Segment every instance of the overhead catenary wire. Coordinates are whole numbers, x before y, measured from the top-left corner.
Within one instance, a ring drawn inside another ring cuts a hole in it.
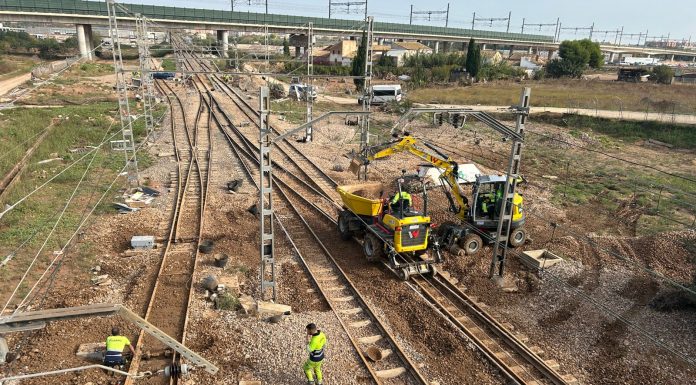
[[[685,180],[691,182],[696,183],[696,179],[691,178],[660,169],[654,166],[642,163],[619,157],[597,149],[572,143],[559,138],[558,138],[532,130],[527,130],[526,132],[543,137],[547,139],[552,140],[585,150],[591,152],[598,153],[604,156],[624,162],[635,166],[644,167],[669,176],[672,177]]]
[[[57,77],[71,68],[75,64],[84,60],[87,57],[81,57],[71,62],[64,68],[50,75],[48,80],[43,81],[36,84],[26,92],[20,95],[9,103],[0,106],[0,110],[3,109],[13,108],[15,103],[31,94],[39,88],[46,84],[50,84]],[[104,44],[103,42],[89,52],[96,52],[96,50],[102,47]],[[44,131],[49,128],[47,127]]]
[[[641,269],[658,279],[664,281],[677,288],[696,295],[696,290],[690,288],[680,283],[675,280],[664,275],[641,264],[632,260],[628,257],[600,245],[599,243],[588,236],[573,231],[565,230],[570,234],[576,237],[586,240],[595,247],[602,250],[619,259]],[[567,229],[568,226],[563,226],[549,219],[536,214],[532,211],[525,209],[525,212],[530,214],[535,217],[539,218],[550,224],[555,224],[555,228],[562,228]],[[505,173],[501,170],[493,168],[495,171]],[[437,142],[431,144],[438,146]]]
[[[89,151],[83,154],[83,156],[76,160],[59,172],[51,177],[45,182],[24,196],[14,203],[6,207],[4,211],[0,212],[0,221],[2,217],[27,199],[50,183],[65,172],[83,160],[88,156],[99,149],[102,146],[108,142],[117,135],[121,132],[117,131],[102,142]]]
[[[16,286],[10,295],[7,302],[0,312],[2,315],[9,305],[31,270],[51,238],[61,221],[68,208],[77,194],[95,159],[98,153],[96,150],[93,154],[82,175],[62,209],[49,233],[42,244],[39,248],[29,266]],[[113,122],[107,129],[103,139],[107,136],[113,125]],[[32,288],[27,295],[34,289]]]
[[[83,213],[83,219],[68,240],[65,242],[60,251],[53,259],[49,265],[42,274],[28,293],[27,293],[22,301],[15,311],[15,313],[20,309],[27,304],[27,300],[58,260],[62,261],[66,252],[74,238],[84,226],[87,221],[91,216],[99,205],[110,191],[116,182],[127,167],[127,163],[116,175],[99,199],[85,216]],[[147,136],[136,149],[133,156],[145,146],[147,142]],[[58,272],[58,269],[53,269],[52,276]],[[162,120],[166,114],[163,114],[159,120]]]

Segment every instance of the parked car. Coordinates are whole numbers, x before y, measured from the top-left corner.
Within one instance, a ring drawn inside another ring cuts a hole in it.
[[[309,87],[305,84],[291,84],[289,88],[288,96],[293,99],[298,100],[307,100],[307,93],[312,100],[317,99],[317,93],[313,87]]]
[[[175,78],[175,73],[173,72],[153,72],[153,74],[152,75],[154,79],[157,79],[170,80]]]

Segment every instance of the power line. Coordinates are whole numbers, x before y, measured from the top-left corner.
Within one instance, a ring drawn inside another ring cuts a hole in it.
[[[637,166],[647,168],[666,175],[694,183],[696,183],[696,179],[692,179],[688,177],[676,174],[666,171],[662,170],[651,165],[641,163],[630,160],[613,155],[594,148],[589,147],[571,143],[562,139],[558,138],[532,130],[528,130],[527,132],[543,137],[547,139],[556,141],[564,144],[582,149],[588,151],[601,154],[602,155],[614,159]]]
[[[360,1],[354,1],[338,2],[329,0],[329,13],[328,18],[331,19],[332,13],[332,7],[339,7],[339,12],[348,14],[361,12],[359,11],[363,7],[365,20],[367,20],[368,8],[368,0]],[[351,7],[353,7],[353,11],[351,11]]]
[[[413,11],[414,4],[411,4],[410,9],[409,24],[413,24],[413,15],[422,15],[427,16],[427,21],[431,21],[432,15],[445,15],[445,27],[448,27],[449,15],[450,5],[448,2],[446,10],[437,10]]]
[[[9,305],[20,287],[26,278],[46,246],[49,240],[57,228],[68,208],[72,202],[90,169],[98,153],[99,152],[95,151],[94,152],[82,175],[55,222],[43,243],[39,248],[34,258],[20,280],[8,299],[8,301],[0,312],[2,315]],[[106,131],[103,140],[107,136],[113,124],[113,122]],[[32,288],[29,293],[34,289]]]
[[[508,15],[508,17],[504,18],[483,18],[481,17],[477,18],[476,16],[476,12],[473,13],[473,15],[471,25],[471,29],[474,30],[476,25],[476,22],[488,22],[490,27],[492,27],[494,21],[506,21],[507,23],[507,27],[506,32],[509,32],[510,26],[511,14],[511,10]]]

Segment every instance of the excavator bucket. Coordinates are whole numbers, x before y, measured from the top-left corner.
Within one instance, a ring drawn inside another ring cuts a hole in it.
[[[357,158],[355,157],[351,159],[351,160],[349,168],[350,171],[357,176],[361,167],[364,164]]]
[[[355,152],[356,151],[352,151],[345,155],[351,159],[349,169],[354,175],[359,175],[360,168],[364,165],[368,164],[370,162],[363,155]]]

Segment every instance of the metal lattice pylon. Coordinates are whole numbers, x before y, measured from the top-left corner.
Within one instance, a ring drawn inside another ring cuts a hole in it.
[[[372,72],[372,51],[373,29],[373,16],[366,17],[366,37],[364,78],[363,87],[363,97],[362,110],[365,112],[369,112],[371,108],[371,92],[370,92]],[[360,148],[361,152],[368,147],[369,141],[369,115],[365,115],[361,121]],[[363,178],[367,180],[367,165],[363,169]],[[358,178],[360,178],[360,171],[358,174]]]
[[[120,118],[124,153],[129,184],[134,185],[139,185],[139,179],[137,161],[132,124],[133,118],[131,117],[130,108],[128,97],[128,89],[123,64],[116,9],[118,4],[113,0],[106,0],[109,20],[109,33],[112,44],[112,54],[114,67],[116,78],[116,89],[118,97],[119,114]]]
[[[508,240],[512,224],[513,209],[514,204],[513,198],[516,190],[520,167],[523,141],[521,140],[513,140],[507,174],[507,178],[504,188],[499,220],[497,230],[490,268],[489,275],[492,279],[496,274],[496,267],[498,270],[497,275],[502,276],[504,272],[504,265],[508,249]],[[526,120],[529,112],[531,88],[525,88],[522,92],[520,104],[516,112],[516,132],[522,138],[524,138],[525,126]]]
[[[152,108],[154,99],[154,91],[152,75],[151,60],[149,46],[149,39],[146,18],[140,14],[136,14],[136,23],[137,41],[139,53],[139,63],[141,83],[140,84],[140,89],[142,97],[143,108],[146,130],[148,137],[151,135],[154,129],[154,120],[152,112]]]
[[[260,198],[260,205],[259,209],[261,242],[260,244],[261,266],[260,278],[261,286],[260,298],[264,300],[267,289],[272,289],[272,299],[276,301],[275,263],[274,254],[274,218],[272,196],[273,183],[272,171],[271,148],[273,141],[271,137],[272,132],[268,122],[268,118],[270,110],[270,100],[268,87],[262,87],[260,91],[260,104],[259,108],[260,116],[260,150],[259,154],[260,172],[260,186],[259,190]]]

